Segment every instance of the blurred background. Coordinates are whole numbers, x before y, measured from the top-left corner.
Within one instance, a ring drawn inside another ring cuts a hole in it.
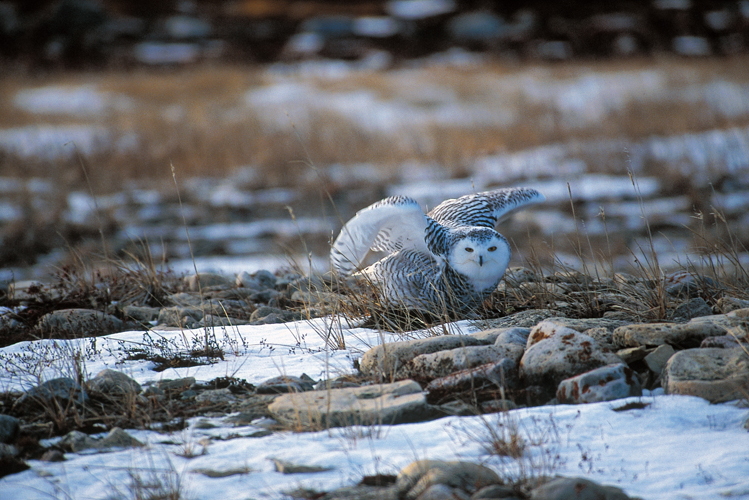
[[[611,270],[627,272],[655,252],[664,271],[698,263],[718,250],[734,265],[749,263],[749,1],[676,0],[585,2],[580,1],[338,0],[19,0],[0,2],[0,282],[41,278],[72,263],[126,259],[145,251],[177,271],[199,270],[234,273],[294,265],[326,271],[329,241],[354,212],[392,193],[413,196],[427,209],[448,198],[499,187],[524,185],[540,189],[548,203],[521,213],[500,227],[516,249],[512,265],[522,265],[528,258],[575,267],[594,261]]]

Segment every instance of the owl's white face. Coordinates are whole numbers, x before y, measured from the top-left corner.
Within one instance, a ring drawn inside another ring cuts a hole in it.
[[[474,238],[469,236],[462,239],[454,246],[449,256],[449,265],[455,270],[469,279],[477,291],[482,291],[495,286],[504,274],[510,261],[511,250],[507,240],[500,235],[496,233],[490,237]]]

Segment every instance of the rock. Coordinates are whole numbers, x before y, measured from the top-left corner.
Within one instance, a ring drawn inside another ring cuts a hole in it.
[[[749,300],[745,300],[733,297],[728,296],[724,296],[717,301],[715,306],[716,312],[723,313],[728,313],[740,309],[749,308]]]
[[[244,271],[238,274],[236,281],[236,285],[240,287],[244,287],[259,291],[268,289],[272,289],[275,287],[277,280],[275,276],[269,271],[265,270],[261,270],[252,275]]]
[[[687,35],[674,37],[672,41],[672,48],[676,54],[687,56],[708,56],[712,53],[709,42],[706,38],[695,36],[685,36]]]
[[[79,431],[72,431],[65,435],[58,444],[63,450],[76,453],[87,449],[106,450],[112,448],[120,448],[143,447],[144,444],[132,437],[119,427],[115,427],[104,437],[99,439],[95,439]]]
[[[667,362],[676,351],[668,343],[660,346],[650,353],[644,358],[644,362],[653,373],[660,375]]]
[[[20,421],[15,417],[8,415],[0,414],[0,443],[9,444],[15,442],[20,433]]]
[[[186,377],[178,379],[164,379],[157,382],[157,388],[167,393],[173,392],[178,393],[188,389],[194,384],[195,384],[196,380],[194,377]]]
[[[608,364],[616,364],[622,362],[616,355],[603,351],[594,339],[575,330],[545,320],[531,330],[528,340],[529,345],[521,359],[519,367],[520,377],[529,385],[543,385],[547,383],[556,388],[562,380]]]
[[[403,366],[396,374],[396,378],[412,378],[420,381],[433,379],[446,376],[457,371],[465,370],[490,363],[494,363],[504,359],[512,360],[512,365],[516,365],[525,350],[520,344],[504,344],[489,346],[466,346],[417,356]]]
[[[725,335],[721,336],[709,337],[702,341],[699,347],[702,348],[735,348],[740,347],[740,344],[736,337],[732,335]]]
[[[27,280],[23,281],[14,281],[9,284],[7,295],[13,299],[24,302],[36,300],[45,297],[51,297],[53,293],[50,289],[49,286],[41,282],[34,280]]]
[[[227,388],[223,388],[221,389],[212,389],[203,391],[196,395],[195,401],[199,403],[205,403],[215,405],[223,405],[232,403],[237,401],[237,397]]]
[[[57,335],[75,338],[103,335],[118,332],[124,330],[124,323],[118,318],[100,311],[88,309],[65,309],[47,313],[39,320],[37,327],[43,335],[53,332]]]
[[[699,396],[713,403],[728,401],[744,397],[749,391],[749,355],[742,349],[703,348],[679,351],[670,358],[663,372],[663,379],[662,384],[667,394],[678,394]]]
[[[395,373],[408,362],[419,355],[428,354],[466,346],[483,345],[482,341],[475,337],[464,335],[445,335],[399,342],[387,343],[374,347],[365,352],[360,361],[360,371],[367,376],[383,376],[387,378]]]
[[[203,311],[199,308],[193,307],[173,306],[162,308],[159,313],[158,320],[159,324],[175,327],[179,327],[190,328],[197,327],[199,321],[203,319]]]
[[[431,408],[427,405],[425,396],[417,382],[406,380],[389,384],[382,384],[353,388],[348,388],[285,394],[278,397],[267,408],[275,419],[286,425],[301,429],[315,429],[338,426],[384,424],[388,425],[428,420],[436,416]]]
[[[299,465],[287,461],[276,459],[271,459],[274,463],[276,471],[283,474],[306,473],[317,473],[332,470],[332,468],[319,466]]]
[[[554,317],[554,313],[547,309],[533,309],[529,310],[521,311],[502,318],[487,320],[485,323],[489,324],[493,327],[497,328],[518,327],[532,328],[543,320]]]
[[[249,321],[225,316],[221,316],[210,314],[209,313],[198,322],[198,327],[229,327],[249,324]]]
[[[158,320],[159,314],[161,309],[157,307],[135,306],[128,306],[123,309],[124,315],[128,318],[143,323],[149,323]]]
[[[504,281],[509,285],[515,287],[522,283],[538,281],[539,277],[537,273],[525,267],[511,267],[506,272],[504,276]]]
[[[184,281],[190,291],[196,291],[205,290],[212,287],[227,287],[233,284],[232,280],[222,275],[214,273],[199,273],[183,277]]]
[[[459,42],[478,42],[491,43],[496,41],[502,37],[508,30],[503,19],[491,11],[485,10],[478,10],[457,15],[450,20],[447,25],[447,29],[452,38]]]
[[[98,373],[94,378],[89,381],[88,386],[91,390],[108,395],[118,396],[127,395],[134,395],[141,392],[141,387],[139,383],[127,375],[121,372],[109,369],[105,369]]]
[[[301,314],[269,306],[262,306],[255,310],[250,317],[250,324],[258,325],[259,324],[269,324],[282,323],[301,319]]]
[[[417,496],[419,500],[468,500],[470,499],[469,495],[460,489],[451,487],[441,484],[437,484],[430,486]]]
[[[265,289],[267,290],[255,291],[250,295],[250,301],[257,303],[269,303],[274,299],[278,300],[283,294],[277,290],[271,289]],[[292,294],[291,300],[305,302],[303,299],[296,295],[302,293],[297,291]],[[325,293],[323,292],[318,292],[315,294],[321,293]],[[313,295],[313,298],[317,296],[318,295]],[[304,298],[308,298],[306,295]]]
[[[611,486],[603,486],[583,478],[571,478],[557,477],[540,486],[533,489],[530,493],[530,500],[628,500],[630,497],[625,494],[621,489]]]
[[[558,387],[556,396],[560,404],[576,404],[615,400],[632,396],[642,396],[642,390],[640,382],[635,372],[624,364],[613,364],[598,368],[562,381]]]
[[[275,394],[310,391],[314,390],[316,382],[304,373],[301,377],[291,376],[282,376],[274,377],[263,382],[256,389],[257,394]]]
[[[206,301],[205,297],[201,298],[199,294],[188,293],[184,292],[172,294],[167,297],[167,302],[175,306],[187,307],[188,306],[199,308],[204,305]]]
[[[632,347],[618,350],[615,354],[620,358],[627,364],[631,364],[635,362],[644,359],[650,351],[653,351],[641,346],[636,347]]]
[[[613,343],[621,348],[627,347],[646,346],[654,347],[665,344],[682,348],[697,347],[706,337],[725,335],[733,323],[732,319],[725,315],[712,315],[693,319],[686,323],[663,323],[635,324],[618,327],[613,333]]]
[[[482,413],[493,413],[510,411],[518,408],[518,405],[512,401],[507,399],[497,399],[493,400],[485,401],[480,404],[480,409]]]
[[[612,351],[616,350],[616,346],[612,343],[612,338],[613,332],[604,327],[597,327],[584,330],[580,332],[589,336],[595,340],[601,347],[606,349]]]
[[[511,328],[497,329],[490,330],[492,331],[501,331],[494,341],[495,345],[508,344],[517,344],[522,346],[525,348],[527,344],[527,339],[530,333],[530,328],[514,327]]]
[[[713,314],[712,308],[708,305],[706,301],[700,297],[691,300],[677,307],[673,312],[673,317],[678,318],[693,319],[691,318],[709,316]]]
[[[31,400],[47,403],[56,400],[64,405],[73,398],[77,403],[82,403],[88,399],[87,395],[82,389],[80,385],[71,378],[67,377],[62,377],[43,382],[43,383],[28,390],[17,402],[17,404],[22,404]]]
[[[558,325],[567,327],[580,332],[584,332],[591,329],[598,328],[603,328],[609,332],[613,332],[615,329],[628,323],[627,321],[607,318],[575,318],[551,317],[545,320],[550,321]]]
[[[429,394],[428,398],[430,402],[438,401],[447,396],[458,394],[465,391],[474,391],[486,389],[492,389],[498,391],[516,386],[517,382],[517,361],[507,358],[503,358],[497,361],[453,373],[447,376],[432,380],[425,389]]]
[[[495,484],[495,485],[486,486],[480,489],[470,497],[470,500],[487,500],[500,499],[517,500],[514,488],[508,485]]]
[[[40,458],[41,461],[48,462],[60,462],[65,460],[64,454],[58,450],[53,449],[45,452]]]
[[[17,447],[11,444],[4,443],[0,443],[0,463],[7,459],[16,457],[20,453]],[[0,473],[1,475],[5,475],[4,473]]]
[[[498,475],[487,467],[469,462],[457,461],[425,460],[418,460],[410,464],[401,470],[396,480],[395,486],[400,498],[413,499],[418,498],[431,487],[437,485],[442,485],[452,488],[457,488],[469,493],[473,493],[486,486],[503,483]]]

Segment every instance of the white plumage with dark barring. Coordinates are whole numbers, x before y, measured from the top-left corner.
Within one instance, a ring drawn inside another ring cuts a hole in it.
[[[365,280],[376,286],[385,304],[436,313],[444,311],[467,312],[476,308],[495,290],[506,270],[510,260],[511,248],[506,239],[494,227],[517,209],[543,202],[546,198],[533,188],[505,188],[446,200],[426,214],[414,199],[402,196],[393,196],[375,203],[361,210],[345,224],[332,246],[330,256],[333,270],[343,277],[351,276]],[[370,251],[385,252],[386,257],[363,269],[359,268]]]

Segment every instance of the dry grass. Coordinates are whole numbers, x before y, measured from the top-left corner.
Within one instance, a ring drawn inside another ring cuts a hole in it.
[[[748,57],[707,60],[653,59],[593,63],[573,62],[562,65],[539,65],[516,67],[496,64],[473,68],[427,67],[375,73],[354,73],[339,79],[292,75],[288,81],[304,82],[324,94],[366,90],[386,102],[400,102],[418,111],[439,105],[445,94],[458,102],[497,107],[497,112],[508,111],[516,117],[511,125],[469,125],[436,124],[373,132],[330,109],[313,110],[307,123],[294,123],[292,117],[279,131],[267,128],[253,109],[243,104],[244,94],[278,79],[255,67],[201,66],[171,70],[140,69],[135,71],[74,74],[6,75],[0,82],[0,128],[42,125],[94,124],[108,130],[115,139],[138,134],[138,147],[129,151],[106,150],[86,158],[96,192],[106,192],[128,180],[168,180],[171,161],[183,176],[222,176],[243,165],[259,167],[263,185],[298,185],[307,170],[293,162],[310,159],[321,166],[330,163],[373,162],[389,176],[406,159],[437,163],[451,176],[467,175],[467,166],[476,158],[489,153],[519,150],[550,143],[597,138],[626,138],[633,140],[655,134],[671,134],[749,124],[749,115],[730,119],[705,110],[704,103],[665,98],[659,101],[630,99],[620,109],[610,110],[600,122],[571,126],[553,105],[528,100],[521,91],[529,80],[535,85],[565,85],[593,74],[602,78],[632,75],[636,79],[655,71],[665,82],[665,87],[678,93],[690,86],[718,80],[745,84],[749,80]],[[19,90],[47,86],[74,86],[87,85],[131,99],[135,106],[90,118],[26,113],[15,108],[11,100]],[[7,155],[0,156],[0,169],[7,175],[53,177],[58,185],[71,188],[83,185],[79,157],[47,162]],[[593,171],[607,171],[607,165],[593,164]]]

